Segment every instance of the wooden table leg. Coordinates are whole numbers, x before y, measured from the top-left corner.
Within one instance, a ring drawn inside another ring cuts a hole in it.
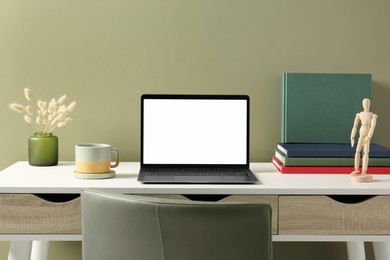
[[[382,242],[373,242],[373,246],[375,258],[377,260],[386,260],[390,259],[390,241],[386,241]]]
[[[348,258],[350,260],[364,260],[366,259],[365,254],[364,242],[362,241],[356,241],[352,242],[347,242],[347,246]]]
[[[50,241],[33,241],[32,246],[31,255],[31,259],[29,260],[47,260],[48,258],[48,254]]]
[[[29,260],[30,258],[32,245],[32,241],[12,241],[10,247],[8,256],[8,260]]]

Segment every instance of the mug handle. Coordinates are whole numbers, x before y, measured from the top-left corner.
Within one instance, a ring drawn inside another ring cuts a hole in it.
[[[116,161],[114,165],[110,164],[110,167],[113,168],[117,167],[119,164],[119,154],[117,149],[115,148],[111,148],[111,152],[114,153],[115,153],[116,157]]]

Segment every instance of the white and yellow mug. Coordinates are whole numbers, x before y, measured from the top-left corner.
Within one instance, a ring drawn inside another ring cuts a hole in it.
[[[109,144],[89,143],[84,144],[79,144],[75,145],[75,156],[76,172],[81,173],[90,173],[94,174],[99,173],[110,173],[111,169],[117,167],[119,164],[119,154],[116,148],[112,148]],[[114,164],[111,164],[113,160],[112,155],[115,154]]]

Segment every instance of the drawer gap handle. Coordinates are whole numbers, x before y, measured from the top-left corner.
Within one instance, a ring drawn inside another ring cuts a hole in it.
[[[63,203],[71,201],[80,197],[80,194],[33,194],[36,196],[46,201],[56,203]]]
[[[346,204],[355,204],[363,202],[368,200],[374,197],[377,197],[374,195],[328,195],[328,197],[338,202]]]

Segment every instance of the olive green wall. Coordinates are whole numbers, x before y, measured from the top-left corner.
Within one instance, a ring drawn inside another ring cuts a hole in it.
[[[78,102],[71,124],[55,132],[60,137],[60,160],[74,160],[74,144],[82,142],[100,142],[109,143],[118,148],[124,161],[139,161],[139,98],[142,93],[236,93],[251,95],[251,161],[269,161],[280,135],[280,73],[285,72],[318,72],[373,73],[373,98],[372,109],[380,116],[373,141],[390,146],[387,134],[390,130],[390,123],[386,115],[390,98],[390,35],[388,31],[390,2],[385,0],[347,0],[343,1],[275,0],[103,0],[1,0],[0,5],[0,121],[0,135],[2,139],[0,165],[0,170],[18,160],[27,160],[27,137],[34,132],[33,127],[25,124],[20,116],[6,108],[11,101],[25,102],[22,93],[24,87],[29,87],[37,98],[46,99],[68,94],[68,102],[74,100]]]
[[[269,161],[280,135],[280,74],[285,71],[296,72],[331,72],[372,73],[374,82],[373,109],[379,116],[378,128],[374,137],[377,142],[390,145],[386,134],[390,129],[390,124],[385,115],[388,109],[387,101],[390,97],[390,36],[388,32],[390,1],[376,1],[353,0],[340,1],[270,0],[125,0],[121,1],[65,0],[1,0],[0,5],[0,51],[1,123],[0,134],[2,138],[0,169],[17,160],[26,160],[27,153],[26,138],[34,131],[33,127],[25,124],[20,116],[7,109],[8,102],[24,101],[22,93],[24,87],[29,87],[37,98],[48,99],[68,94],[68,101],[76,100],[78,104],[71,124],[55,132],[60,138],[60,160],[70,160],[74,159],[74,144],[81,142],[106,142],[118,147],[123,161],[139,161],[139,98],[142,93],[242,93],[251,95],[251,161]]]

